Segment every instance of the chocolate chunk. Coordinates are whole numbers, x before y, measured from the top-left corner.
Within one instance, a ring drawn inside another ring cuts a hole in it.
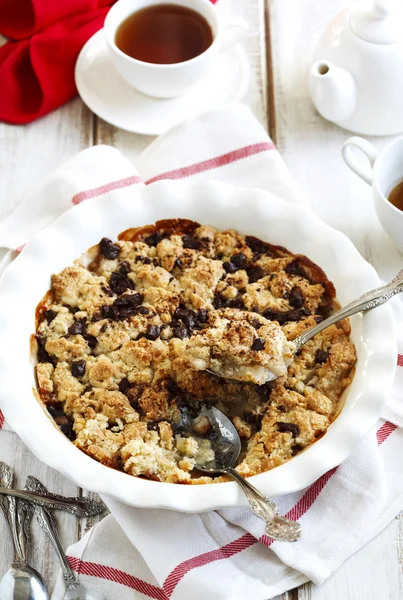
[[[125,294],[120,297],[116,299],[113,306],[118,308],[121,307],[136,307],[142,304],[145,296],[141,293],[136,293],[134,294]]]
[[[80,377],[84,375],[86,370],[86,361],[84,360],[78,360],[80,361],[76,361],[72,362],[71,368],[71,372],[74,377]]]
[[[78,307],[67,306],[68,309],[71,314],[74,314],[80,310]]]
[[[126,276],[131,270],[131,269],[130,265],[128,261],[123,261],[119,266],[119,273]]]
[[[178,338],[182,340],[186,338],[190,337],[188,329],[183,325],[182,326],[174,328],[173,331],[173,337]]]
[[[114,294],[110,288],[109,286],[102,286],[101,288],[104,293],[110,297],[114,296]]]
[[[252,251],[253,252],[255,252],[259,254],[265,254],[269,248],[269,244],[268,244],[257,238],[253,236],[246,236],[245,239],[246,243]]]
[[[260,329],[263,325],[260,321],[256,319],[252,319],[250,322],[250,323],[256,330]]]
[[[138,262],[143,262],[145,258],[145,257],[141,255],[137,255],[135,258],[135,260],[136,264]]]
[[[179,258],[175,260],[174,267],[179,268],[177,269],[181,269],[183,265],[183,264],[180,258]]]
[[[192,249],[196,250],[200,248],[200,246],[199,242],[189,235],[186,235],[182,237],[183,247],[187,249]]]
[[[175,319],[179,319],[181,320],[185,318],[187,316],[193,312],[189,309],[182,307],[184,306],[179,306],[175,311],[173,316]]]
[[[100,312],[93,318],[93,321],[98,321],[104,319],[111,319],[113,320],[117,318],[117,314],[115,310],[114,309],[113,305],[109,306],[103,306],[100,308]]]
[[[73,423],[71,419],[70,419],[66,416],[62,417],[56,417],[55,421],[64,435],[69,438],[72,442],[75,438],[75,434],[73,430]]]
[[[297,257],[296,258],[286,265],[285,270],[286,273],[299,276],[306,278],[307,278],[307,276],[301,262],[301,258]]]
[[[116,245],[109,238],[103,237],[99,243],[101,253],[106,259],[113,260],[117,258],[120,253],[120,247]]]
[[[49,413],[53,418],[57,417],[64,416],[65,412],[64,414],[63,404],[60,402],[56,403],[51,403],[46,405],[47,410]]]
[[[292,450],[292,456],[294,456],[300,452],[304,448],[299,444],[294,444],[292,447],[291,452]]]
[[[214,297],[213,304],[214,308],[218,309],[224,307],[226,303],[225,299],[219,294],[217,292]]]
[[[158,422],[147,422],[147,429],[153,431],[157,431],[158,429]]]
[[[72,325],[68,328],[68,333],[71,335],[81,335],[85,332],[86,324],[85,320],[77,320],[79,321],[74,321]]]
[[[49,309],[45,311],[44,315],[47,322],[49,324],[53,321],[56,316],[57,313],[54,311],[50,309]]]
[[[255,389],[262,401],[268,401],[269,399],[275,383],[275,381],[269,381],[264,384],[259,386],[260,385],[256,385]]]
[[[260,424],[264,415],[263,414],[251,411],[246,411],[243,416],[243,420],[250,424],[254,424],[256,425]]]
[[[53,363],[52,359],[48,353],[45,348],[46,344],[46,339],[38,335],[35,335],[38,346],[38,350],[37,354],[38,362],[48,362]]]
[[[164,238],[164,234],[160,232],[157,231],[152,234],[143,240],[149,246],[155,246]]]
[[[130,389],[131,385],[128,379],[127,378],[123,378],[119,383],[118,386],[121,393],[127,395],[128,390]]]
[[[293,437],[297,437],[300,431],[298,425],[292,423],[278,422],[277,421],[277,425],[280,432],[288,432],[292,433]]]
[[[152,263],[154,261],[149,257],[144,257],[143,264],[148,265]]]
[[[249,283],[254,283],[260,279],[265,275],[263,270],[258,266],[252,266],[245,270],[246,271],[248,275]]]
[[[323,319],[325,319],[329,317],[332,311],[330,305],[326,305],[318,307],[317,312],[322,318]]]
[[[259,351],[264,349],[265,345],[265,340],[262,338],[256,338],[253,343],[251,347],[252,350]]]
[[[242,253],[236,253],[231,256],[230,261],[231,263],[236,265],[239,269],[243,269],[246,265],[247,259],[246,255]]]
[[[109,284],[111,288],[115,294],[120,295],[124,293],[128,289],[134,289],[134,283],[123,274],[114,272],[110,278]]]
[[[150,325],[144,335],[145,338],[149,340],[154,341],[159,337],[160,333],[160,327],[155,325]]]
[[[197,320],[201,323],[207,323],[208,321],[208,310],[206,309],[199,309],[197,312]]]
[[[293,287],[288,296],[289,303],[294,307],[297,308],[301,308],[304,304],[304,296],[301,290],[297,287]]]
[[[171,396],[174,397],[180,396],[184,393],[183,392],[174,379],[170,378],[168,378],[166,385],[166,387]]]
[[[225,271],[230,274],[235,272],[239,270],[239,266],[238,268],[234,263],[230,262],[226,261],[228,262],[224,262],[223,265],[222,265]]]
[[[284,405],[280,405],[277,407],[280,412],[286,412],[286,407]]]
[[[139,306],[134,309],[135,310],[135,314],[138,314],[147,315],[151,313],[150,309],[147,309],[149,308],[143,306]]]
[[[319,364],[322,364],[326,362],[329,357],[329,353],[328,352],[321,349],[318,349],[315,355],[315,362]]]
[[[244,303],[241,297],[238,297],[227,301],[227,303],[226,303],[228,307],[233,308],[243,309],[244,307]]]
[[[194,315],[190,314],[185,317],[184,316],[183,322],[186,327],[190,330],[191,330],[195,327],[196,323],[196,318]]]
[[[295,309],[288,311],[277,311],[273,309],[267,309],[263,312],[263,316],[267,319],[277,321],[281,326],[285,323],[290,321],[295,322],[301,320],[305,316],[310,314],[308,310],[304,307],[300,309]]]
[[[97,344],[97,340],[95,336],[89,334],[85,334],[83,338],[87,341],[88,345],[91,349],[95,348],[96,344]]]

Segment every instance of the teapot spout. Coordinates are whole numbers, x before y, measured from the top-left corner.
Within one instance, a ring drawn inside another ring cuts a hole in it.
[[[353,114],[355,110],[357,102],[357,94],[355,81],[352,76],[347,70],[339,68],[329,61],[319,61],[311,66],[309,84],[311,97],[314,104],[319,113],[327,120],[334,122],[342,122],[348,120]]]

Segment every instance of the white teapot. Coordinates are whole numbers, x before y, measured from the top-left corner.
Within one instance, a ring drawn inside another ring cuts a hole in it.
[[[335,123],[345,129],[365,135],[384,135],[395,134],[403,131],[403,0],[368,0],[364,2],[354,3],[352,7],[344,10],[333,19],[319,41],[314,52],[315,62],[310,69],[310,94],[319,113],[326,119]]]

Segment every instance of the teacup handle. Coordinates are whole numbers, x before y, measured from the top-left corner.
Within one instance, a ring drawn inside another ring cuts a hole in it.
[[[366,140],[359,137],[355,136],[348,139],[342,147],[342,155],[344,160],[351,170],[364,180],[367,184],[372,185],[372,176],[374,164],[378,156],[378,152],[372,144]],[[368,159],[370,164],[370,170],[367,168],[363,168],[358,162],[352,151],[352,146],[363,152]]]
[[[241,17],[235,17],[228,22],[223,26],[222,33],[222,38],[221,47],[223,48],[231,46],[238,42],[245,36],[249,29],[247,22]]]

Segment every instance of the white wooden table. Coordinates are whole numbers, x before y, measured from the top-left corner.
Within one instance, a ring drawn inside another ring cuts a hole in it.
[[[307,89],[307,71],[314,42],[330,18],[350,0],[219,0],[219,8],[226,15],[242,15],[248,22],[251,30],[244,44],[252,67],[252,79],[245,101],[272,136],[296,180],[311,201],[312,208],[324,221],[348,235],[362,254],[378,271],[381,277],[388,278],[401,268],[403,260],[379,225],[371,201],[369,188],[348,171],[341,159],[340,147],[349,134],[321,120],[310,102]],[[130,134],[116,129],[94,116],[78,98],[51,114],[29,126],[17,127],[0,124],[0,218],[5,217],[29,189],[56,166],[80,150],[94,144],[105,143],[113,145],[133,160],[150,142],[152,138]],[[380,535],[352,558],[320,588],[307,584],[284,595],[275,600],[403,600],[403,517],[395,519]],[[67,495],[85,494],[72,483],[37,460],[14,434],[2,432],[0,439],[0,459],[14,467],[21,485],[28,474],[36,475],[51,491]],[[43,533],[34,525],[35,547],[32,564],[41,572],[52,589],[59,566]],[[64,546],[74,543],[92,523],[79,523],[69,515],[61,515],[59,519]],[[6,543],[5,524],[0,524],[0,577],[11,563],[11,543]],[[382,147],[387,140],[379,139],[374,142]]]

